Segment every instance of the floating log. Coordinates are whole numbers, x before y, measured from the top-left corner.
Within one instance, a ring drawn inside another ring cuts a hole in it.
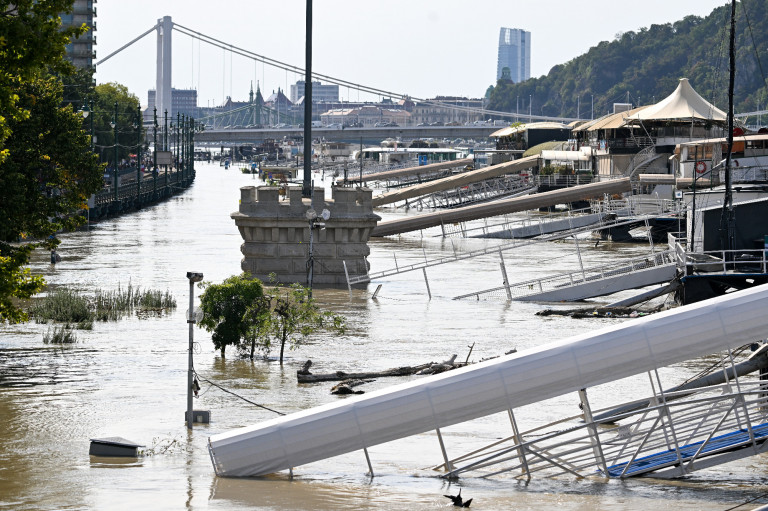
[[[457,355],[453,355],[450,359],[440,363],[431,362],[414,366],[405,366],[378,371],[348,373],[343,371],[337,371],[332,373],[318,374],[310,374],[306,362],[303,368],[297,372],[297,377],[298,383],[313,383],[333,381],[340,381],[352,379],[369,379],[373,378],[405,376],[417,374],[435,374],[446,370],[464,366],[466,363],[454,363]]]
[[[627,307],[598,307],[562,310],[547,309],[537,312],[536,315],[545,316],[556,315],[565,316],[569,316],[576,319],[600,317],[601,318],[630,318],[641,317],[662,310],[665,305],[660,306],[645,310],[638,310]]]

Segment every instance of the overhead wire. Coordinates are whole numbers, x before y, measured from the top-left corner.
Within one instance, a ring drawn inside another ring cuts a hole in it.
[[[220,385],[200,375],[197,371],[193,371],[195,376],[209,384],[214,387],[215,387],[224,392],[232,395],[255,406],[277,414],[282,416],[286,415],[286,414],[255,402],[227,389]]]

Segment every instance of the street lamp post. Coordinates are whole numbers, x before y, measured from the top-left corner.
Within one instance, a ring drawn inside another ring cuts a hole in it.
[[[177,173],[177,183],[179,177],[178,173],[180,162],[180,126],[181,128],[180,121],[180,114],[181,113],[177,112],[176,128],[175,135],[175,154],[176,152],[175,166]]]
[[[189,328],[188,365],[187,392],[187,411],[186,416],[188,429],[193,429],[193,399],[194,377],[193,354],[193,344],[194,326],[197,320],[194,310],[194,284],[203,280],[203,273],[199,272],[187,272],[187,277],[189,280],[189,307],[187,321]]]
[[[532,122],[531,112],[532,108],[531,106],[532,104],[532,95],[529,95],[529,112],[528,121],[529,123]]]
[[[307,279],[308,295],[310,299],[312,298],[313,276],[314,271],[313,234],[315,228],[325,228],[325,223],[330,217],[330,213],[328,209],[323,209],[320,219],[312,206],[306,211],[306,217],[309,223],[309,248],[307,266]],[[312,189],[314,193],[314,187]]]
[[[164,128],[163,132],[164,140],[164,151],[168,151],[169,147],[168,132],[168,113],[167,108],[164,113]],[[167,190],[168,184],[168,166],[166,163],[165,168],[165,186]]]
[[[158,126],[157,119],[157,108],[155,107],[153,111],[154,126],[153,127],[153,147],[154,151],[153,160],[153,167],[152,171],[153,179],[153,199],[156,199],[157,195],[156,189],[157,187],[157,147],[157,130]]]
[[[141,114],[141,108],[137,107],[136,117],[137,137],[137,206],[140,199],[141,189],[141,181],[142,175],[141,171],[142,161],[142,136],[143,120]]]
[[[81,111],[84,118],[88,118],[90,115],[90,142],[91,152],[95,151],[94,150],[94,127],[93,102],[91,99],[89,102],[85,102]],[[90,108],[88,107],[90,103]]]
[[[180,128],[181,126],[180,138],[179,138],[181,146],[181,161],[180,165],[181,177],[181,181],[184,182],[185,171],[186,161],[186,122],[185,115],[182,114]]]
[[[115,102],[114,107],[114,115],[113,122],[111,123],[114,130],[114,177],[113,181],[114,185],[114,197],[116,204],[119,199],[118,188],[118,171],[119,173],[118,164],[118,129],[117,125],[118,109],[118,104],[119,103]]]

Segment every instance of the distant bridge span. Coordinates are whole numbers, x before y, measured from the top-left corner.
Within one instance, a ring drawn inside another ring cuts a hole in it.
[[[340,129],[322,128],[312,128],[312,135],[332,142],[360,143],[361,138],[365,144],[378,143],[387,138],[395,138],[399,137],[410,139],[441,138],[485,139],[500,128],[496,126],[476,126],[411,127],[349,128]],[[234,145],[246,143],[258,143],[268,139],[298,138],[303,137],[303,128],[262,129],[243,129],[227,129],[207,130],[195,134],[195,142],[228,145]]]

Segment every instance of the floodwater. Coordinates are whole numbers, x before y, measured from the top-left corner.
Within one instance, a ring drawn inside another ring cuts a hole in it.
[[[186,271],[203,271],[206,280],[217,282],[240,271],[240,236],[228,215],[238,207],[239,187],[256,183],[251,176],[210,164],[198,164],[197,180],[190,189],[164,203],[62,237],[60,264],[51,267],[46,253],[36,253],[31,267],[53,286],[71,285],[87,293],[129,285],[171,291],[179,309],[161,317],[130,317],[117,322],[96,324],[92,331],[77,331],[78,343],[62,347],[42,343],[47,326],[33,323],[0,327],[0,509],[335,509],[440,509],[451,504],[442,494],[458,492],[473,500],[472,509],[638,510],[651,508],[727,510],[767,493],[764,455],[697,472],[685,479],[671,482],[652,479],[616,480],[535,477],[528,485],[508,475],[487,479],[469,476],[449,485],[431,467],[443,461],[435,434],[425,434],[368,449],[376,476],[370,479],[362,451],[295,468],[293,480],[285,472],[257,479],[221,479],[214,474],[207,450],[208,436],[271,418],[275,415],[204,382],[194,409],[211,410],[212,423],[185,429],[188,328],[185,318],[189,289]],[[195,329],[195,367],[201,376],[249,400],[286,413],[341,399],[328,393],[330,385],[297,385],[294,371],[310,357],[316,372],[386,368],[448,359],[454,353],[464,360],[473,342],[472,360],[537,346],[614,323],[606,319],[577,320],[533,315],[544,305],[493,301],[453,301],[452,296],[501,285],[497,254],[429,269],[430,301],[422,271],[401,274],[370,285],[368,290],[315,290],[319,304],[348,317],[349,331],[343,336],[322,335],[289,354],[283,367],[274,362],[238,360],[233,352],[224,361],[214,352],[209,333]],[[510,282],[648,253],[648,246],[581,243],[581,264],[574,242],[523,247],[505,254]],[[427,233],[371,242],[371,271],[393,268],[395,252],[399,265],[460,250],[492,246],[499,241],[432,238]],[[448,455],[458,455],[512,433],[505,413],[443,429]],[[577,413],[578,397],[569,395],[515,411],[522,430]],[[135,459],[89,457],[89,438],[120,436],[147,446],[148,455]],[[640,396],[632,392],[648,380],[632,378],[590,390],[593,409]],[[706,364],[692,363],[660,371],[665,384],[679,382]],[[382,379],[363,388],[373,391],[405,379]],[[738,509],[750,509],[768,501],[759,499]],[[378,283],[383,285],[376,300],[371,297]],[[401,214],[388,209],[381,216]]]

